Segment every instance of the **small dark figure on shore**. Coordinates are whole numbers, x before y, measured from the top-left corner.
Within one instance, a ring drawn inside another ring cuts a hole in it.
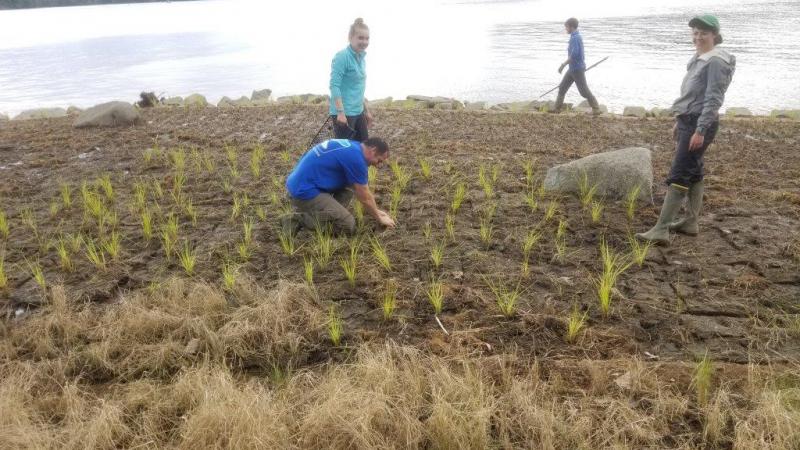
[[[676,122],[671,132],[676,145],[676,151],[666,183],[668,187],[658,221],[648,232],[635,234],[638,238],[664,244],[669,242],[669,230],[693,236],[699,233],[698,219],[702,205],[704,189],[704,153],[714,139],[719,127],[719,111],[735,70],[736,60],[734,56],[716,46],[722,42],[719,20],[713,15],[703,15],[692,18],[690,24],[696,52],[687,65],[687,72],[682,83],[680,96],[673,104],[672,111],[676,116]],[[686,218],[674,221],[686,197]]]
[[[379,167],[389,156],[389,147],[382,139],[374,137],[366,139],[363,143],[354,140],[334,139],[319,143],[305,153],[288,177],[285,184],[294,212],[281,218],[281,225],[286,232],[294,233],[304,226],[308,229],[331,226],[334,232],[341,234],[353,234],[356,230],[356,219],[347,209],[354,195],[363,206],[366,213],[371,216],[383,226],[393,228],[395,223],[388,213],[379,209],[368,186],[368,166]]]
[[[583,41],[578,29],[578,20],[575,18],[570,18],[564,23],[566,32],[570,37],[568,47],[568,58],[559,67],[558,72],[561,74],[565,66],[569,67],[560,84],[554,110],[553,112],[557,113],[561,111],[566,93],[571,87],[573,83],[575,83],[581,96],[586,99],[595,115],[600,114],[600,110],[598,102],[588,87],[585,75],[586,67]]]
[[[348,38],[350,44],[334,56],[331,67],[330,84],[330,99],[329,114],[333,120],[335,137],[339,139],[350,139],[362,142],[368,138],[368,128],[372,126],[373,117],[369,110],[365,96],[366,78],[365,51],[369,44],[370,34],[368,27],[361,18],[357,18],[350,27]]]

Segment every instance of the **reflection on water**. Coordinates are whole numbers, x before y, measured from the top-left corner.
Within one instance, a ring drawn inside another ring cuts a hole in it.
[[[588,82],[600,102],[619,112],[625,105],[668,106],[677,94],[686,63],[693,52],[686,20],[698,11],[714,11],[721,19],[726,48],[737,56],[737,71],[726,101],[727,106],[747,106],[760,113],[773,108],[800,108],[800,85],[795,74],[800,58],[800,30],[796,25],[800,12],[800,0],[746,0],[723,2],[712,0],[677,0],[658,5],[622,0],[615,2],[574,1],[565,6],[558,0],[480,1],[451,1],[409,0],[402,2],[354,1],[348,11],[326,0],[300,0],[280,7],[252,0],[209,1],[63,8],[0,12],[0,111],[15,113],[23,109],[42,106],[89,105],[111,99],[134,100],[143,89],[169,96],[202,92],[213,102],[224,96],[248,95],[252,89],[272,88],[277,95],[309,92],[326,93],[331,55],[346,44],[347,27],[355,16],[364,16],[372,31],[372,44],[368,52],[368,96],[373,98],[414,94],[443,95],[469,100],[486,100],[492,103],[536,98],[559,82],[558,66],[565,58],[567,38],[561,23],[572,14],[580,17],[588,64],[610,55],[608,60],[587,74]],[[581,101],[574,88],[566,101]]]

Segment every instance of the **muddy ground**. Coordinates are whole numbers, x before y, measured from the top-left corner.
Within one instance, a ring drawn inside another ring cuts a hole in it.
[[[600,272],[599,244],[603,236],[619,254],[628,252],[627,231],[644,231],[656,221],[664,191],[662,183],[655,187],[655,204],[640,202],[634,219],[628,220],[623,203],[607,201],[601,222],[594,225],[577,197],[547,195],[535,211],[526,204],[525,162],[532,161],[538,184],[549,166],[598,152],[632,146],[651,148],[656,181],[665,178],[673,152],[670,120],[521,113],[379,110],[372,134],[387,138],[394,158],[413,176],[399,205],[397,229],[375,232],[388,251],[393,267],[389,273],[376,264],[367,241],[363,243],[355,288],[348,285],[338,259],[347,252],[344,239],[328,267],[317,267],[314,280],[322,302],[336,304],[344,319],[344,346],[389,340],[439,353],[484,354],[515,352],[532,357],[609,359],[630,357],[666,361],[693,361],[707,351],[715,360],[733,363],[795,362],[800,356],[800,122],[765,119],[723,120],[717,140],[707,153],[706,199],[698,237],[678,236],[669,247],[652,247],[642,268],[634,265],[620,276],[609,318],[600,315],[592,278]],[[199,252],[195,277],[219,284],[222,261],[237,258],[235,245],[242,240],[242,216],[255,217],[255,237],[250,258],[240,268],[268,288],[282,279],[303,281],[303,260],[313,243],[309,232],[298,235],[299,252],[289,257],[280,248],[276,222],[284,203],[282,182],[324,119],[324,109],[304,105],[242,109],[157,109],[143,111],[144,124],[128,129],[72,129],[70,118],[0,123],[0,207],[8,217],[11,235],[3,241],[8,287],[0,293],[0,306],[9,323],[23,318],[46,298],[28,268],[40,260],[48,285],[60,284],[85,302],[114,303],[126,292],[149,288],[182,271],[175,258],[167,259],[156,234],[170,210],[180,215],[179,247],[185,239]],[[117,215],[123,253],[104,270],[94,268],[81,249],[73,254],[75,271],[61,270],[54,242],[81,234],[99,239],[94,221],[84,215],[80,191],[85,180],[91,188],[103,174],[109,174],[116,194],[107,204]],[[477,181],[480,165],[501,167],[496,186],[492,244],[484,245],[479,238],[480,215],[489,202]],[[196,225],[170,198],[175,171],[168,155],[180,147],[186,152],[186,182],[183,190],[197,210]],[[156,235],[149,243],[142,236],[139,215],[132,202],[135,181],[148,185],[148,206],[154,211]],[[499,313],[489,283],[519,284],[521,293],[516,313],[508,318]],[[457,181],[466,182],[467,196],[455,220],[455,240],[445,238],[444,219]],[[440,318],[447,334],[437,325],[425,292],[432,276],[445,284],[444,308]],[[567,320],[574,307],[588,313],[588,324],[577,345],[564,342]],[[399,306],[394,319],[384,322],[380,305],[387,278],[397,281]],[[532,253],[528,275],[521,274],[522,240],[536,226],[544,233]],[[385,166],[373,185],[379,204],[388,209],[393,176]],[[554,258],[554,235],[560,219],[567,222],[565,258]],[[260,143],[266,153],[261,173],[255,177],[248,168],[253,148]],[[429,260],[431,246],[446,239],[443,266],[436,270]],[[251,203],[232,221],[233,199],[246,193]],[[238,177],[232,176],[224,146],[235,147]],[[71,186],[73,205],[65,208],[59,192],[61,184]],[[420,175],[418,158],[428,158],[433,168],[429,180]],[[338,354],[322,347],[310,362],[325,362]],[[554,201],[559,206],[554,219],[543,221],[544,207]],[[162,185],[163,197],[157,199],[153,182]],[[425,224],[431,223],[431,238],[424,237]],[[27,219],[35,216],[36,233]]]

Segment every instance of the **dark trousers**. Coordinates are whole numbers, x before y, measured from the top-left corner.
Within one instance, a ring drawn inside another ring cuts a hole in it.
[[[669,174],[666,180],[667,185],[676,184],[688,188],[693,184],[702,180],[704,175],[704,154],[709,145],[713,142],[718,129],[718,122],[713,123],[706,131],[702,147],[693,151],[689,151],[689,144],[697,125],[699,115],[677,115],[676,152]]]
[[[368,138],[367,120],[364,113],[356,116],[346,116],[348,124],[347,126],[342,125],[336,120],[336,116],[331,116],[333,121],[335,138],[338,139],[348,139],[362,142]]]
[[[566,72],[560,84],[555,106],[555,111],[560,111],[563,105],[564,98],[567,92],[571,87],[573,83],[575,83],[581,96],[587,100],[592,109],[596,111],[599,110],[599,105],[596,99],[588,87],[585,75],[585,70],[574,70]]]

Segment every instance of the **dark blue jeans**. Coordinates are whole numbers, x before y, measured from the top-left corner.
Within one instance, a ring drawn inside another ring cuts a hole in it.
[[[702,147],[693,151],[689,151],[689,144],[697,125],[698,115],[681,115],[676,117],[677,127],[676,153],[671,166],[670,172],[666,180],[666,185],[675,184],[688,188],[694,183],[703,180],[704,172],[704,154],[709,145],[713,142],[719,126],[718,122],[713,123],[706,131]]]

